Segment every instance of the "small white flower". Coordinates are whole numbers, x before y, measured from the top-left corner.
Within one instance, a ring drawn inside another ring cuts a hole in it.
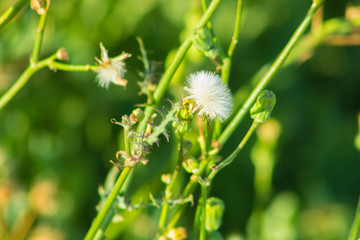
[[[204,71],[200,71],[190,75],[187,79],[187,86],[185,89],[189,95],[186,99],[192,99],[195,101],[195,105],[192,111],[195,112],[199,109],[198,116],[204,116],[209,119],[212,120],[217,117],[222,121],[226,120],[232,112],[233,100],[230,91],[227,86],[223,84],[221,77],[213,73]]]
[[[108,88],[111,82],[114,84],[124,86],[124,88],[127,84],[127,80],[124,79],[125,72],[126,72],[124,59],[131,57],[131,55],[126,53],[122,53],[122,54],[114,58],[109,58],[108,55],[107,51],[103,45],[104,44],[100,43],[101,53],[101,60],[97,58],[96,59],[96,60],[100,65],[98,69],[96,69],[97,74],[96,79],[98,82],[99,86],[106,88]]]

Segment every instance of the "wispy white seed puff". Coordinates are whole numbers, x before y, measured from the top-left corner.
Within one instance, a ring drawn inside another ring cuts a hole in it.
[[[113,58],[109,58],[108,55],[107,51],[104,46],[100,42],[101,54],[101,61],[100,59],[96,59],[97,61],[100,65],[98,69],[96,69],[97,74],[96,79],[100,87],[108,88],[111,82],[112,83],[118,85],[124,86],[125,87],[127,83],[127,82],[124,78],[124,76],[126,71],[125,64],[124,60],[132,55],[125,53],[123,53],[117,57]]]
[[[204,116],[211,120],[218,118],[222,121],[226,120],[232,112],[233,103],[233,99],[231,93],[229,89],[222,81],[221,77],[213,73],[204,71],[200,71],[192,74],[187,78],[187,87],[185,88],[189,95],[185,98],[189,99],[193,99],[195,102],[195,106],[193,112],[199,109],[198,116]]]

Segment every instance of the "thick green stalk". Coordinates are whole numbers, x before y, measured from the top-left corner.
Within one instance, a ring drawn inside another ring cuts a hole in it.
[[[41,14],[40,20],[38,25],[36,38],[34,44],[32,53],[30,59],[30,63],[33,64],[34,64],[39,61],[38,60],[40,52],[43,37],[44,29],[45,27],[48,14],[48,11],[44,11],[46,12],[42,15]]]
[[[166,90],[169,83],[179,66],[183,60],[192,43],[190,36],[182,43],[174,58],[166,70],[159,83],[153,95],[154,99],[154,104],[157,105],[160,101]],[[210,20],[215,11],[222,0],[213,0],[204,14],[196,26],[195,29],[199,28],[204,27],[206,23]],[[144,112],[145,114],[145,118],[139,125],[138,130],[144,131],[146,127],[146,122],[153,112],[154,110],[153,106],[146,107]]]
[[[122,171],[119,177],[116,182],[114,187],[107,199],[104,205],[101,209],[97,215],[90,228],[84,239],[87,240],[93,240],[107,214],[111,208],[114,201],[131,171],[133,169],[129,167],[125,167]]]
[[[179,139],[179,148],[178,159],[177,164],[173,173],[171,179],[170,183],[167,186],[165,192],[165,202],[162,208],[159,223],[158,230],[158,234],[161,235],[164,230],[169,209],[169,204],[168,206],[167,200],[170,200],[171,198],[174,194],[175,183],[176,183],[182,166],[183,158],[183,149],[184,145],[183,136],[181,135]]]
[[[6,24],[10,22],[13,17],[29,2],[29,0],[18,0],[15,4],[7,9],[0,17],[0,31],[4,28]]]
[[[356,212],[355,214],[355,218],[350,231],[349,235],[348,240],[358,240],[360,236],[360,197],[359,199]]]
[[[248,98],[232,120],[224,130],[219,138],[219,142],[222,146],[226,142],[239,124],[247,113],[255,101],[259,93],[264,89],[280,68],[283,64],[293,48],[300,38],[311,22],[311,20],[315,13],[322,4],[317,3],[313,3],[310,8],[306,16],[294,33],[284,48],[280,53],[270,68],[250,94]]]

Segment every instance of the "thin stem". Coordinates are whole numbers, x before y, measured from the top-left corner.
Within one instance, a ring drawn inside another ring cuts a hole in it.
[[[179,151],[177,164],[174,171],[170,182],[167,186],[165,192],[165,203],[162,207],[159,223],[158,230],[158,234],[161,235],[161,234],[164,230],[165,225],[169,209],[169,204],[168,206],[167,200],[170,200],[173,195],[174,195],[174,191],[175,183],[177,182],[178,176],[180,172],[183,160],[183,149],[184,145],[183,136],[181,135],[179,139]]]
[[[53,61],[49,63],[49,68],[52,69],[67,71],[95,71],[95,70],[100,67],[97,65],[76,65],[66,64],[54,61]]]
[[[204,184],[201,184],[201,217],[200,234],[200,240],[206,240],[206,202],[208,191],[208,186]]]
[[[14,5],[10,7],[2,14],[1,13],[0,20],[0,32],[6,25],[6,24],[10,22],[13,17],[30,1],[28,0],[18,0]]]
[[[115,199],[122,187],[132,169],[133,168],[127,167],[125,167],[122,171],[119,177],[116,182],[114,187],[107,199],[104,205],[100,211],[98,213],[89,230],[84,239],[87,240],[93,240],[96,234],[107,214],[111,208],[113,203]]]
[[[241,25],[242,13],[242,0],[238,0],[237,7],[235,25],[233,35],[228,49],[227,56],[223,61],[222,72],[222,76],[223,82],[227,83],[229,81],[230,71],[232,63],[232,59],[233,53],[238,42],[239,33]]]
[[[349,235],[348,240],[357,240],[360,236],[359,237],[360,233],[360,197],[359,199],[356,212],[355,214],[355,218],[352,225]]]
[[[206,123],[206,133],[205,150],[205,159],[208,159],[211,146],[212,138],[212,125],[210,120],[207,120]]]
[[[192,43],[190,36],[182,43],[174,58],[166,70],[154,92],[153,99],[155,105],[159,103],[166,90],[169,83],[185,56],[190,47],[191,47]],[[200,20],[196,26],[195,29],[199,28],[204,27],[206,23],[210,20],[215,11],[222,0],[213,0],[209,6],[209,7]],[[145,114],[145,118],[139,125],[138,130],[145,130],[146,126],[146,122],[155,109],[151,106],[146,107],[144,112]]]
[[[34,64],[39,61],[38,60],[42,42],[44,30],[48,14],[48,11],[44,11],[46,12],[42,15],[41,14],[40,20],[38,25],[36,38],[34,44],[32,53],[30,59],[30,63],[33,64]]]
[[[268,71],[259,82],[253,90],[243,105],[229,124],[221,134],[218,142],[222,145],[226,142],[247,113],[252,105],[255,101],[258,95],[267,85],[274,76],[275,74],[280,68],[283,64],[293,48],[311,22],[311,20],[317,10],[321,5],[317,3],[313,3],[310,8],[306,16],[302,22],[296,30],[284,48],[280,53]]]
[[[225,167],[233,162],[233,161],[237,155],[243,148],[251,136],[258,125],[259,124],[257,121],[253,121],[253,122],[250,128],[244,137],[241,141],[237,148],[224,160],[216,166],[213,169],[210,173],[208,177],[208,180],[211,181],[219,171],[220,171]]]

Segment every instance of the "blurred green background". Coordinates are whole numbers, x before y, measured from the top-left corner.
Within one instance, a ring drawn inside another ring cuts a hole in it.
[[[2,225],[0,231],[6,231],[18,223],[19,217],[30,213],[34,222],[27,236],[50,235],[49,239],[82,239],[95,215],[95,207],[99,200],[97,189],[103,183],[119,145],[120,126],[111,124],[110,119],[129,114],[136,104],[145,102],[147,98],[138,95],[137,81],[141,80],[139,74],[143,69],[136,37],[141,36],[148,51],[149,59],[159,61],[159,74],[163,71],[167,55],[179,46],[201,15],[200,1],[166,0],[119,1],[80,0],[76,1],[52,1],[40,56],[47,57],[63,46],[67,50],[72,64],[95,64],[94,56],[100,57],[99,41],[103,43],[112,58],[125,51],[133,55],[127,62],[126,79],[130,82],[126,88],[113,85],[107,90],[98,87],[93,73],[56,72],[45,69],[38,71],[0,113],[0,206],[8,226]],[[339,46],[320,44],[306,61],[289,64],[276,75],[268,88],[277,94],[277,103],[272,116],[280,124],[281,133],[271,155],[275,164],[273,174],[271,196],[266,203],[262,239],[343,239],[347,237],[359,197],[360,173],[359,152],[353,142],[359,130],[357,117],[360,110],[360,49],[357,44]],[[296,0],[245,0],[242,26],[239,42],[235,51],[229,84],[239,106],[249,88],[251,77],[265,64],[274,60],[305,15],[312,1]],[[256,193],[254,189],[254,166],[251,160],[251,150],[257,141],[254,135],[231,167],[227,168],[216,177],[211,194],[224,200],[226,207],[223,224],[220,230],[226,239],[240,239],[243,234],[250,239],[261,239],[252,237],[251,216],[257,208]],[[0,33],[0,94],[4,93],[28,65],[39,17],[31,8],[27,6]],[[161,197],[159,173],[167,172],[172,149],[176,149],[175,140],[168,143],[163,138],[160,148],[155,148],[147,165],[140,167],[133,180],[129,196],[144,183],[157,197]],[[180,100],[185,76],[196,70],[204,69],[214,71],[215,67],[195,49],[191,49],[184,64],[173,81],[166,98]],[[230,41],[234,24],[236,0],[223,1],[213,18],[214,29],[225,49]],[[139,215],[118,239],[151,239],[159,212],[151,210]],[[360,1],[327,1],[324,10],[324,19],[344,18],[346,6],[360,4]],[[252,122],[248,116],[221,152],[226,157],[238,143]],[[190,208],[180,225],[191,226],[194,208]],[[4,11],[15,1],[1,0],[0,13]],[[146,225],[150,235],[140,236],[139,231]]]

